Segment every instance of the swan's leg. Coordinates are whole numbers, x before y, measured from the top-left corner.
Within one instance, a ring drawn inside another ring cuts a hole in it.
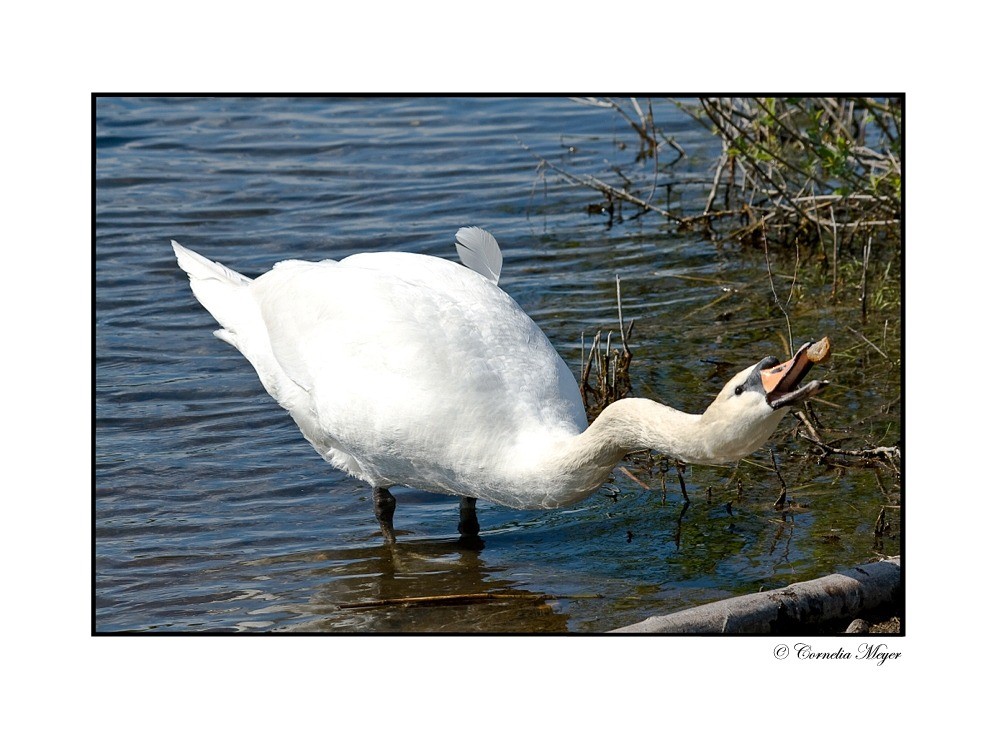
[[[459,530],[460,534],[463,538],[474,538],[478,536],[480,528],[477,518],[476,511],[476,499],[469,497],[461,497]]]
[[[373,496],[374,511],[382,532],[385,538],[388,543],[395,543],[396,539],[393,527],[393,516],[396,504],[396,501],[387,488],[379,487],[373,487],[372,497]]]
[[[684,473],[686,466],[686,464],[680,461],[676,461],[675,465],[683,496],[686,504],[690,502],[686,489],[684,478]]]

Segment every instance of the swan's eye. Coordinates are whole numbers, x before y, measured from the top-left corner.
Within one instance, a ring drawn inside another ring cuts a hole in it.
[[[734,391],[734,395],[738,396],[742,394],[744,392],[745,388],[745,383],[744,385],[740,385],[736,387]]]

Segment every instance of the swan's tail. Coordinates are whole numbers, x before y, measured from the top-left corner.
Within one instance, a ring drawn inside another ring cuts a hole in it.
[[[328,448],[318,427],[309,416],[309,402],[305,391],[291,380],[276,360],[264,320],[251,288],[252,280],[241,274],[171,241],[179,265],[190,277],[190,285],[197,299],[222,326],[214,335],[238,349],[255,369],[265,389],[282,406],[291,413],[308,439],[323,454]]]
[[[190,277],[190,285],[195,296],[223,328],[213,334],[242,351],[239,333],[245,333],[252,328],[250,318],[260,319],[246,286],[252,281],[243,275],[182,246],[175,241],[171,241],[179,265]]]

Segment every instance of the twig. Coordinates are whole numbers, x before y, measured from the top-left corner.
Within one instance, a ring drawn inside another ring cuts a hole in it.
[[[878,470],[874,470],[872,474],[874,475],[875,480],[884,496],[888,499],[890,498],[889,492],[884,485],[881,478]]]
[[[616,273],[616,287],[617,309],[623,350],[627,359],[625,366],[626,370],[631,359],[631,352],[628,346],[627,337],[623,322],[623,316],[621,296],[621,291],[620,278]]]
[[[869,235],[863,254],[863,263],[861,285],[861,320],[864,324],[867,319],[867,274],[870,256],[872,240],[872,236]]]
[[[882,537],[888,528],[889,523],[885,515],[885,508],[883,507],[880,511],[877,517],[874,528],[874,537]]]
[[[892,199],[886,196],[877,196],[868,194],[856,193],[847,193],[849,194],[835,193],[837,194],[813,195],[805,197],[793,197],[788,199],[797,202],[822,201],[826,204],[822,207],[829,207],[829,204],[838,202],[857,201],[867,201],[892,202]]]
[[[646,210],[655,212],[671,220],[679,223],[684,222],[683,218],[661,208],[653,205],[623,190],[609,185],[591,176],[585,179],[571,173],[559,167],[539,156],[522,142],[521,145],[523,149],[531,154],[548,167],[572,182],[582,185],[601,192],[608,196],[630,202]]]
[[[887,463],[899,476],[899,469],[896,463],[900,458],[900,451],[898,447],[888,447],[882,446],[856,450],[844,449],[831,446],[806,435],[802,435],[803,438],[819,447],[826,456],[838,456],[862,459]]]
[[[773,505],[774,510],[783,510],[786,501],[787,491],[787,486],[782,476],[777,464],[775,454],[773,449],[769,449],[772,465],[781,485],[781,493]]]
[[[838,249],[839,245],[837,235],[837,227],[833,207],[830,206],[830,213],[833,241],[833,274],[832,297],[836,301],[838,278]]]
[[[494,601],[525,600],[536,602],[552,600],[558,597],[545,594],[489,593],[469,593],[467,594],[449,594],[445,595],[391,598],[381,599],[362,602],[338,604],[338,609],[363,609],[404,605],[444,605],[485,603]]]
[[[765,260],[770,284],[775,303],[781,311],[786,321],[786,325],[788,329],[788,335],[789,355],[791,352],[792,334],[790,320],[785,308],[782,306],[775,289],[770,262],[766,234],[764,237],[764,248]]]
[[[811,400],[805,403],[805,407],[807,410],[812,420],[820,429],[825,428],[822,423],[814,409]]]
[[[581,393],[584,403],[586,409],[588,405],[587,400],[587,393],[594,391],[589,385],[589,378],[595,354],[601,335],[599,330],[595,336],[589,355],[583,368],[580,383]],[[599,363],[597,368],[600,370]]]
[[[900,453],[898,447],[888,447],[882,446],[856,450],[852,450],[833,447],[821,442],[808,437],[804,437],[815,444],[828,454],[834,454],[842,456],[854,457],[870,459],[887,459],[892,460],[899,459]]]
[[[889,356],[876,345],[861,333],[849,326],[846,326],[848,330],[860,338],[886,359],[888,360]]]
[[[675,164],[686,156],[686,150],[672,137],[668,137],[664,139],[665,143],[675,150],[678,154],[677,158],[669,163],[666,164],[667,168]]]
[[[617,469],[627,477],[637,483],[639,486],[648,491],[653,489],[649,485],[644,482],[634,475],[633,473],[623,466],[619,466]]]
[[[730,160],[728,153],[728,139],[722,138],[722,151],[719,162],[717,166],[712,185],[706,203],[703,213],[708,214],[715,200],[719,183],[721,179],[722,173],[727,164]]]
[[[794,411],[794,415],[806,429],[813,441],[818,442],[822,441],[814,426],[802,411]]]
[[[643,123],[643,127],[644,131],[648,123],[649,131],[648,136],[643,135],[644,138],[648,139],[652,150],[653,158],[653,180],[651,185],[650,192],[646,200],[647,205],[651,202],[656,192],[658,180],[659,168],[659,144],[655,140],[656,130],[655,123],[653,119],[652,101],[648,100],[648,117],[644,116],[640,108],[636,99],[631,97],[633,104]]]
[[[680,318],[682,321],[701,313],[704,310],[708,309],[733,296],[733,291],[730,290],[704,305],[693,310],[691,310],[686,313]]]

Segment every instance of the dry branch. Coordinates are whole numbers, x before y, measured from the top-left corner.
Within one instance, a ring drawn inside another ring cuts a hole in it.
[[[476,593],[390,598],[351,603],[343,603],[338,605],[338,609],[368,609],[392,606],[431,605],[453,605],[474,604],[515,600],[537,602],[552,600],[557,597],[543,594],[517,593],[498,593]]]
[[[689,633],[738,634],[800,633],[806,628],[842,620],[845,626],[859,615],[883,612],[894,608],[901,599],[901,573],[899,556],[856,567],[815,580],[791,584],[786,588],[728,599],[663,616],[651,617],[641,622],[617,629],[612,632],[633,634],[650,633],[682,634]]]
[[[591,176],[581,177],[569,172],[540,156],[521,142],[521,147],[535,157],[539,163],[552,170],[571,182],[591,188],[602,193],[610,199],[623,200],[636,205],[644,210],[656,212],[665,217],[676,222],[684,222],[683,218],[639,198],[624,190],[610,185]]]

